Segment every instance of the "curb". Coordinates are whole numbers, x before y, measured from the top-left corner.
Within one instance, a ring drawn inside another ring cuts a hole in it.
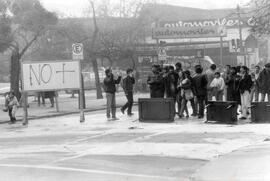
[[[80,113],[80,110],[76,111],[68,112],[65,112],[51,115],[37,116],[29,117],[28,120],[37,120],[47,118],[51,118],[65,116],[67,115],[78,114]],[[85,109],[84,112],[86,113],[98,111],[104,110],[107,108],[105,107],[103,108],[89,109]],[[0,121],[0,125],[2,124],[6,124],[10,122],[11,121],[2,121],[1,123]],[[18,119],[17,122],[22,122],[22,119]],[[138,104],[139,103],[134,103],[133,106],[137,106]],[[116,108],[120,108],[123,106],[118,106],[120,105],[116,106]]]

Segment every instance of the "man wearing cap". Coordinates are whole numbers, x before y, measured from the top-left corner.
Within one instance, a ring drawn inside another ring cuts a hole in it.
[[[266,67],[260,72],[257,82],[258,80],[258,84],[260,91],[261,89],[261,102],[264,102],[265,101],[266,93],[268,96],[268,101],[270,104],[270,63],[268,63],[264,66]]]

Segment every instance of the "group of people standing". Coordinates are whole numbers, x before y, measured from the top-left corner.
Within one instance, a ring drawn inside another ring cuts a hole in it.
[[[217,71],[217,66],[213,63],[209,69],[203,72],[203,68],[199,65],[195,65],[195,74],[191,75],[191,71],[182,69],[181,63],[176,63],[175,68],[174,66],[162,67],[158,65],[153,65],[152,70],[153,74],[149,76],[147,83],[149,84],[151,98],[173,98],[178,105],[178,117],[183,118],[185,113],[185,117],[189,117],[189,114],[187,106],[187,102],[190,102],[193,112],[190,116],[198,116],[199,119],[204,117],[204,109],[208,101],[235,101],[239,104],[241,115],[240,119],[246,119],[250,111],[251,101],[259,101],[259,95],[261,95],[261,101],[265,101],[266,93],[269,97],[270,91],[270,63],[266,64],[262,71],[259,66],[255,66],[255,70],[251,70],[245,66],[232,67],[228,64],[225,71]]]
[[[153,74],[149,76],[147,82],[150,87],[150,98],[173,98],[178,105],[178,116],[183,119],[184,115],[184,112],[186,117],[189,117],[189,112],[187,107],[187,103],[190,102],[193,112],[190,116],[196,116],[200,119],[204,117],[204,112],[205,104],[207,100],[207,85],[208,81],[206,76],[203,72],[203,68],[199,65],[195,66],[195,71],[196,73],[193,77],[190,70],[182,70],[182,63],[176,63],[175,68],[174,66],[170,66],[162,68],[160,65],[152,65],[152,72]]]

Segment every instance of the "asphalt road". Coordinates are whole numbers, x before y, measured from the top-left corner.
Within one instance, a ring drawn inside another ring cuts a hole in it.
[[[141,123],[137,121],[137,116],[129,118],[124,115],[118,115],[121,120],[114,122],[107,122],[104,115],[104,110],[86,115],[86,122],[82,124],[79,123],[78,115],[74,115],[55,118],[36,120],[30,122],[28,127],[23,127],[20,123],[13,125],[1,125],[0,130],[1,134],[0,139],[0,169],[1,181],[57,181],[61,180],[70,181],[143,181],[190,180],[190,177],[199,169],[221,155],[225,155],[240,148],[260,142],[265,139],[264,135],[255,132],[259,127],[254,130],[248,125],[231,126],[229,125],[213,125],[205,124],[201,121],[196,119],[182,120],[177,119],[175,123],[165,124],[157,124]]]

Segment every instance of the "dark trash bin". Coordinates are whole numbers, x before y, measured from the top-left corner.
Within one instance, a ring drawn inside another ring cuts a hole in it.
[[[252,102],[251,105],[251,121],[255,123],[270,123],[270,104],[267,102]]]
[[[144,98],[138,100],[139,104],[139,121],[142,122],[146,122],[165,123],[172,122],[174,121],[175,113],[175,104],[174,99],[168,98]]]
[[[207,108],[207,122],[210,121],[214,121],[220,123],[230,124],[234,124],[237,123],[237,110],[238,106],[237,102],[233,101],[225,101],[227,102],[219,101],[208,101]]]

